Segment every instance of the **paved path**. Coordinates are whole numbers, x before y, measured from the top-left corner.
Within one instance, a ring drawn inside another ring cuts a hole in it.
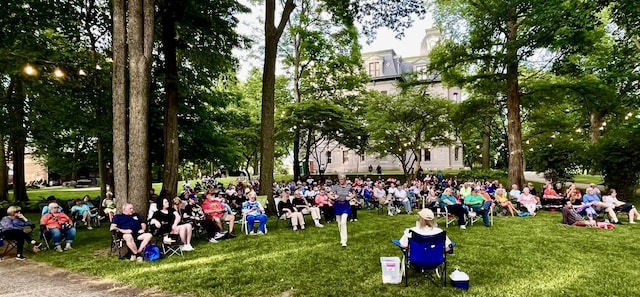
[[[72,296],[103,297],[126,296],[147,296],[152,297],[187,296],[189,295],[172,295],[151,289],[139,289],[116,281],[100,278],[79,273],[70,272],[60,268],[53,267],[46,263],[37,262],[32,260],[18,261],[12,256],[7,256],[4,260],[0,262],[0,296],[8,297],[21,296]]]

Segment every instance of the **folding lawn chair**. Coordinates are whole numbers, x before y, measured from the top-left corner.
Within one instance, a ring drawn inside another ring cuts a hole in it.
[[[408,287],[408,277],[409,270],[413,270],[419,274],[420,278],[414,285],[416,285],[425,279],[429,280],[433,283],[438,286],[446,287],[446,271],[447,267],[446,258],[446,230],[435,235],[425,236],[411,231],[408,247],[404,248],[394,241],[400,248],[403,252],[402,267],[402,273],[405,280],[405,286]]]
[[[4,236],[0,235],[0,246],[5,246],[3,250],[0,254],[0,261],[4,260],[5,257],[12,251],[17,248],[17,244],[15,240],[12,240],[4,238]]]

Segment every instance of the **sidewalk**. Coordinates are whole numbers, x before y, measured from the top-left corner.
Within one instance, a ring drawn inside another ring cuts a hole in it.
[[[79,273],[70,272],[61,268],[57,268],[45,263],[37,262],[29,259],[22,261],[15,260],[14,256],[7,256],[0,264],[0,280],[1,296],[78,296],[99,297],[130,296],[165,297],[172,296],[190,296],[188,295],[173,295],[150,289],[140,289],[112,280],[97,277]]]

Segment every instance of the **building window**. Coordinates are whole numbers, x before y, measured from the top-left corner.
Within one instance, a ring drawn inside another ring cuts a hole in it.
[[[327,151],[326,154],[327,160],[327,164],[332,163],[332,158],[331,151]]]
[[[457,95],[460,95],[456,92],[453,93],[453,98],[454,102],[458,103],[460,102],[459,100],[459,96]]]
[[[426,65],[415,66],[415,71],[417,76],[417,80],[427,80],[428,77],[426,71]]]
[[[430,149],[423,149],[422,152],[423,152],[423,156],[422,160],[425,161],[431,161],[431,154]]]
[[[348,161],[348,153],[350,152],[346,151],[343,151],[342,156],[343,154],[343,163],[347,163]]]
[[[459,151],[460,147],[456,146],[454,149],[454,159],[455,161],[459,161]]]
[[[360,155],[360,157],[361,161],[365,161],[365,155]]]
[[[368,74],[373,77],[377,77],[380,76],[381,72],[380,62],[371,62],[369,63]]]

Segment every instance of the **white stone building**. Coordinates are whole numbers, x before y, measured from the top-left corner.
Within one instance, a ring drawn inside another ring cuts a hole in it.
[[[417,72],[425,69],[429,61],[427,55],[440,39],[441,35],[436,29],[427,29],[420,45],[420,55],[413,57],[404,58],[397,55],[393,49],[362,53],[363,63],[364,68],[372,79],[367,85],[367,88],[389,94],[395,94],[401,92],[396,83],[404,81],[408,73]],[[402,170],[402,165],[394,156],[381,157],[372,154],[360,155],[354,151],[336,144],[326,146],[325,150],[311,153],[312,156],[318,156],[319,160],[311,158],[309,167],[312,174],[317,174],[321,168],[327,173],[342,172],[366,172],[371,164],[374,172],[379,164],[384,172]],[[413,166],[415,170],[421,166],[425,171],[438,169],[463,168],[463,153],[460,145],[448,147],[438,147],[422,150],[421,163]],[[418,78],[432,80],[437,82],[428,90],[433,96],[445,97],[457,102],[462,102],[463,95],[459,87],[445,87],[441,82],[439,77],[428,77],[420,77]]]

